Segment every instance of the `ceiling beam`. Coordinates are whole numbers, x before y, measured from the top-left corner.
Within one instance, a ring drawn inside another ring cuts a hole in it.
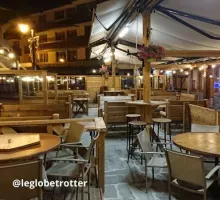
[[[153,67],[156,69],[174,69],[189,68],[189,65],[194,68],[196,67],[200,67],[202,65],[213,65],[211,64],[215,65],[220,64],[220,59],[216,59],[218,60],[213,60],[200,62],[196,63],[188,64],[182,64],[178,65],[176,64],[160,65],[154,65]]]
[[[183,58],[192,57],[220,57],[220,50],[166,50],[165,55],[167,57],[179,57]]]

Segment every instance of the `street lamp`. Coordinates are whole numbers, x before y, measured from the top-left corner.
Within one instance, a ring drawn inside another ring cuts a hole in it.
[[[34,29],[30,28],[31,27],[27,24],[19,24],[18,27],[21,33],[26,34],[26,33],[31,32],[31,38],[28,39],[29,44],[30,43],[29,47],[30,51],[30,55],[32,64],[32,68],[35,70],[37,69],[36,65],[37,59],[36,53],[39,43],[38,44],[39,40],[39,36],[35,36],[35,32]]]

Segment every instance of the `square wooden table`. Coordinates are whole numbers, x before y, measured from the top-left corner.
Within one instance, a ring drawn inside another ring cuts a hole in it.
[[[89,104],[88,106],[89,102],[89,98],[73,98],[73,105],[72,103],[73,107],[72,105],[73,109],[73,113],[74,117],[78,114],[79,114],[80,111],[84,112],[82,113],[88,115],[88,110]],[[74,108],[75,106],[76,110],[74,112]]]

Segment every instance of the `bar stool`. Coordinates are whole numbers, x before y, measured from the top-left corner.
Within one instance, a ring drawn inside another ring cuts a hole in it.
[[[128,143],[128,158],[127,162],[129,162],[130,155],[132,159],[132,149],[133,149],[137,148],[135,146],[138,144],[136,139],[135,141],[134,139],[134,135],[138,134],[139,132],[143,131],[147,124],[146,122],[138,121],[132,121],[128,123],[129,128]],[[135,130],[137,130],[136,132],[135,134]]]
[[[158,139],[157,143],[159,140],[159,131],[160,125],[164,124],[164,137],[163,139],[165,143],[165,146],[166,148],[167,134],[169,134],[169,139],[170,143],[172,142],[171,133],[171,124],[172,120],[167,118],[155,118],[151,121],[153,121],[153,130],[155,133],[155,125],[156,123],[158,127],[157,134]],[[153,139],[151,135],[151,137],[151,142]],[[170,144],[171,149],[172,149],[172,145]],[[167,128],[167,124],[168,126],[168,131]],[[158,148],[158,145],[157,146]]]
[[[128,145],[129,131],[129,124],[128,126],[129,122],[133,121],[137,121],[140,120],[141,115],[139,114],[128,114],[126,115],[127,123],[127,147],[126,147],[128,151]]]

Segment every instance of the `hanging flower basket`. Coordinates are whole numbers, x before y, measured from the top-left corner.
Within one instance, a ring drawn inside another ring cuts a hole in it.
[[[143,47],[139,48],[139,53],[138,51],[137,55],[140,60],[147,60],[148,62],[152,62],[163,59],[164,57],[165,59],[165,50],[162,46],[156,45],[150,45],[146,47],[142,46]]]
[[[109,75],[109,73],[108,66],[101,65],[103,66],[100,68],[99,69],[99,73],[103,75],[105,78],[106,79],[108,79]]]

